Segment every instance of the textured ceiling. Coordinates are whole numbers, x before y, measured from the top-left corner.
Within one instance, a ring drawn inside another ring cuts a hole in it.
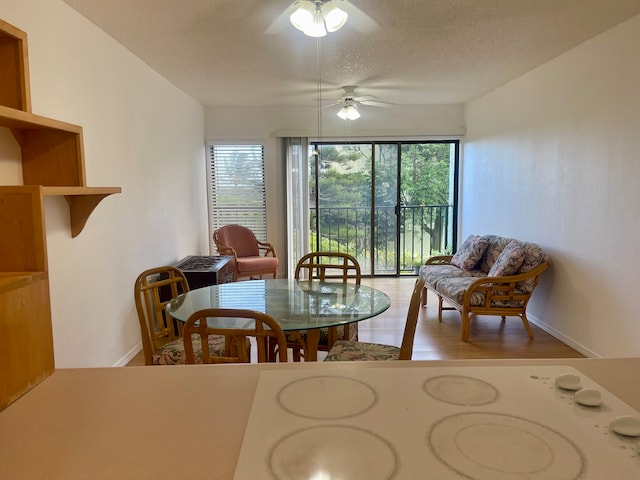
[[[640,12],[640,0],[349,0],[336,0],[351,14],[346,26],[320,41],[320,65],[316,55],[318,43],[289,25],[286,13],[293,0],[63,0],[69,5],[113,37],[166,78],[206,106],[306,106],[315,101],[319,75],[322,79],[323,99],[340,99],[343,85],[356,85],[358,95],[373,95],[382,101],[400,104],[430,104],[461,103],[484,94]]]

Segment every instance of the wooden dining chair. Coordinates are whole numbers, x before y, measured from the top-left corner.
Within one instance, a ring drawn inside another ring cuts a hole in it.
[[[192,314],[185,324],[183,329],[186,363],[218,364],[223,363],[250,363],[250,354],[249,337],[253,337],[256,341],[257,353],[257,361],[261,363],[269,361],[268,350],[269,339],[276,342],[279,362],[287,362],[286,338],[280,326],[273,318],[266,314],[251,310],[215,308],[201,310]],[[213,335],[226,337],[225,351],[221,354],[213,354],[209,349],[205,339]],[[207,324],[207,318],[227,318],[236,319],[227,327],[212,327]],[[200,359],[196,355],[193,342],[198,338],[203,347]],[[247,319],[244,322],[238,319]]]
[[[347,283],[351,278],[357,285],[361,285],[361,270],[357,259],[350,254],[338,252],[318,252],[309,253],[300,258],[296,266],[294,277],[299,280],[304,279],[316,279],[327,282],[334,281]],[[329,351],[337,340],[349,340],[356,341],[358,337],[357,323],[353,323],[337,327],[321,328],[318,347],[318,351]],[[291,333],[287,335],[288,348],[292,348],[292,356],[294,361],[300,361],[304,354],[304,348],[306,341],[306,335],[305,331]]]
[[[412,294],[410,302],[404,330],[403,339],[400,347],[382,344],[343,340],[337,341],[329,351],[324,361],[359,361],[382,360],[411,360],[414,340],[421,303],[421,296],[424,285],[424,280],[419,277],[416,281]]]
[[[134,285],[135,303],[139,321],[145,365],[172,365],[184,363],[184,345],[181,333],[180,323],[176,323],[166,311],[166,306],[175,298],[181,294],[189,291],[188,282],[183,272],[172,266],[162,266],[143,271],[137,278]],[[225,337],[214,337],[209,338],[207,343],[208,351],[217,354],[224,354]],[[193,343],[197,357],[201,355],[201,346],[199,338]]]
[[[217,229],[213,234],[213,240],[220,255],[229,256],[233,256],[235,260],[236,270],[236,279],[244,277],[249,277],[250,279],[261,278],[265,274],[271,274],[275,279],[277,275],[278,261],[274,248],[270,243],[258,241],[252,230],[241,225],[234,224],[224,226]]]

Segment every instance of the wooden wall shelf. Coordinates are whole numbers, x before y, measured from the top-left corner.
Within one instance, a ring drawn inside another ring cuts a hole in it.
[[[41,116],[28,112],[1,105],[0,106],[0,126],[15,129],[35,130],[46,129],[51,129],[65,131],[73,133],[80,133],[82,129],[79,126]]]
[[[112,194],[121,193],[121,187],[43,187],[44,195],[48,196],[57,195],[64,195],[69,205],[70,210],[71,232],[73,238],[81,233],[89,217],[98,204],[105,198]]]
[[[71,236],[75,237],[81,233],[94,209],[107,196],[121,192],[121,187],[88,187],[86,183],[82,127],[57,120],[33,114],[31,108],[27,42],[26,33],[0,19],[0,128],[9,128],[21,149],[23,185],[0,186],[0,336],[0,364],[7,366],[7,381],[0,382],[0,410],[52,373],[54,366],[45,224],[44,219],[44,197],[49,196],[64,196],[69,206]]]
[[[72,238],[80,234],[92,212],[101,200],[112,194],[121,193],[121,187],[86,187],[82,141],[82,127],[0,105],[0,127],[10,128],[22,151],[23,176],[25,184],[43,186],[43,196],[65,195],[70,208]]]
[[[69,205],[71,222],[71,234],[74,238],[81,233],[89,217],[99,203],[108,195],[121,193],[121,187],[86,187],[82,127],[80,126],[33,114],[31,108],[28,72],[27,34],[0,19],[0,69],[3,73],[0,83],[0,127],[9,128],[16,139],[22,153],[23,182],[26,186],[35,185],[44,187],[41,196],[64,195]],[[0,262],[0,272],[6,270]]]

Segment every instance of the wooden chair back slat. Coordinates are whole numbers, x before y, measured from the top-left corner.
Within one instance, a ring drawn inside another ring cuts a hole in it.
[[[186,363],[192,364],[196,362],[192,335],[198,335],[202,344],[202,364],[229,363],[248,363],[250,357],[246,339],[251,336],[255,339],[257,350],[257,361],[261,363],[269,361],[267,344],[271,340],[277,345],[278,361],[287,363],[287,344],[285,335],[278,323],[268,315],[257,311],[238,309],[213,308],[198,311],[191,315],[183,327],[184,346]],[[238,328],[232,328],[212,327],[207,324],[207,318],[226,318],[247,319],[249,325],[238,325]],[[210,354],[207,339],[211,335],[221,335],[226,337],[225,355],[215,356]]]
[[[300,258],[296,266],[294,277],[297,279],[305,278],[310,279],[318,279],[322,281],[326,281],[332,278],[338,278],[345,284],[349,278],[353,278],[358,286],[361,282],[361,268],[356,258],[349,254],[338,252],[322,252],[318,251],[309,253]],[[331,273],[332,271],[337,273]]]

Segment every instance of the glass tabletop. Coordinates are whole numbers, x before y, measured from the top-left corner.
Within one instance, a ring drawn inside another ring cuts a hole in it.
[[[269,315],[275,319],[284,331],[303,330],[342,325],[363,320],[380,314],[390,307],[390,299],[384,292],[365,286],[352,283],[322,282],[315,280],[267,279],[227,283],[196,289],[181,295],[172,301],[167,307],[167,312],[179,321],[185,321],[196,311],[208,308],[230,308],[255,310]],[[211,326],[241,328],[247,319],[207,319]]]

